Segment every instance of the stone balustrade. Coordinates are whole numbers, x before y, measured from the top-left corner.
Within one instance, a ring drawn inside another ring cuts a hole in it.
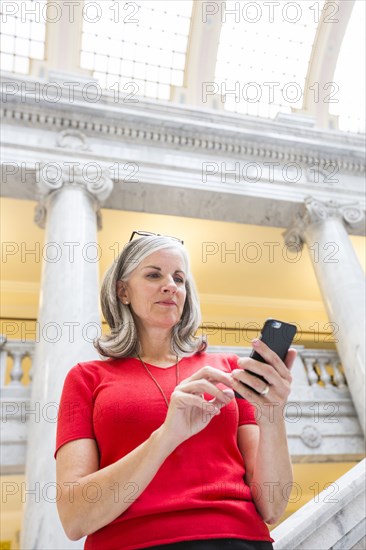
[[[25,377],[24,368],[25,359],[29,357],[32,362],[34,349],[34,342],[24,342],[20,340],[7,340],[5,336],[0,335],[0,375],[1,395],[0,399],[1,409],[0,437],[1,443],[0,450],[1,458],[0,462],[1,466],[0,474],[20,474],[24,473],[27,442],[27,416],[33,413],[30,409],[30,384],[25,385],[22,381]],[[28,374],[31,383],[32,377],[32,367]],[[10,373],[6,374],[10,360]]]
[[[332,386],[344,389],[347,384],[339,357],[336,351],[328,350],[317,350],[305,349],[301,351],[301,358],[304,364],[306,370],[306,374],[310,385],[318,384],[325,388]]]
[[[29,357],[33,363],[34,347],[34,342],[31,341],[25,342],[21,340],[7,340],[6,336],[0,334],[0,384],[3,392],[14,394],[14,390],[18,389],[29,394],[29,385],[26,385],[22,382],[25,375],[23,366],[25,357]],[[11,369],[9,373],[10,381],[7,385],[6,381],[7,367],[9,357],[12,361]],[[33,368],[31,368],[28,374],[30,382],[32,381]]]
[[[347,385],[346,379],[337,352],[333,350],[311,349],[304,349],[303,346],[294,346],[297,350],[305,371],[309,386],[318,385],[325,388],[334,387],[345,389]],[[24,376],[23,361],[27,356],[33,359],[34,351],[34,342],[25,342],[21,340],[8,340],[4,335],[0,335],[0,382],[3,391],[9,391],[14,395],[13,389],[21,389],[29,393],[29,386],[26,391],[23,381]],[[251,348],[247,347],[240,348],[238,347],[210,346],[209,351],[213,352],[234,353],[247,358],[250,354]],[[9,384],[6,384],[6,369],[7,363],[9,356],[12,360],[12,366],[9,374],[10,380]],[[32,380],[33,368],[28,373],[30,384]],[[297,381],[295,377],[294,384],[296,385]]]
[[[293,461],[357,460],[363,456],[364,444],[362,433],[337,353],[333,350],[305,349],[301,346],[294,346],[299,353],[292,370],[293,374],[293,388],[286,407],[285,414],[290,451]],[[30,403],[30,392],[32,380],[32,366],[28,374],[30,382],[25,386],[24,362],[26,358],[33,359],[35,343],[16,340],[8,340],[0,334],[1,413],[1,473],[24,473],[27,438],[27,416],[38,413]],[[210,346],[209,352],[235,353],[241,356],[249,356],[251,348],[223,347]]]

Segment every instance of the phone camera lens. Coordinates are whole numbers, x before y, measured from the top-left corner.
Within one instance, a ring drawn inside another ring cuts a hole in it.
[[[280,328],[281,326],[281,322],[275,321],[273,321],[272,326],[274,328]]]

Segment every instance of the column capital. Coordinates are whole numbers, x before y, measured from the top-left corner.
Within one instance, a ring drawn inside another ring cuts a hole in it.
[[[40,163],[37,169],[36,178],[36,184],[37,190],[40,196],[40,200],[36,206],[34,221],[39,227],[44,228],[46,222],[47,204],[50,195],[63,189],[80,187],[91,196],[93,200],[97,218],[98,229],[102,228],[100,208],[102,204],[108,197],[113,189],[113,182],[110,176],[108,169],[101,167],[97,162],[82,163],[69,161],[62,163],[54,162],[44,163]]]
[[[329,219],[338,219],[347,227],[352,228],[359,225],[365,221],[365,213],[358,203],[342,204],[332,200],[325,202],[320,201],[309,196],[305,199],[303,204],[290,225],[287,230],[283,233],[286,245],[291,246],[302,247],[305,241],[305,234],[306,230],[310,225],[324,222]]]
[[[37,166],[36,179],[36,187],[40,195],[44,198],[52,192],[68,186],[80,186],[90,193],[97,201],[101,203],[106,200],[113,188],[113,183],[108,170],[96,162],[83,163],[70,161],[61,163],[57,162],[41,163]]]

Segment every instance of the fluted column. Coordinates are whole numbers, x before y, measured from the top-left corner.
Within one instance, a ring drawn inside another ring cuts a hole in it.
[[[37,183],[41,199],[36,209],[36,222],[46,230],[43,259],[39,314],[38,320],[40,337],[35,350],[30,413],[27,413],[28,433],[28,446],[27,450],[24,518],[20,544],[21,549],[54,550],[66,550],[70,548],[83,548],[83,541],[72,542],[65,535],[57,514],[56,503],[62,489],[56,486],[54,453],[57,411],[64,380],[69,369],[78,362],[94,359],[99,357],[91,342],[100,330],[98,266],[97,224],[100,228],[99,206],[112,190],[112,182],[107,174],[92,166],[84,170],[84,166],[55,166],[49,165],[41,165],[38,172]],[[69,139],[80,139],[76,132]]]
[[[305,200],[302,210],[284,235],[286,244],[300,246],[307,244],[330,322],[334,323],[337,330],[334,335],[339,355],[345,370],[348,384],[364,434],[366,429],[365,414],[365,302],[365,277],[347,233],[347,226],[355,226],[364,223],[364,213],[358,205],[340,205],[332,201],[323,203],[310,197]]]

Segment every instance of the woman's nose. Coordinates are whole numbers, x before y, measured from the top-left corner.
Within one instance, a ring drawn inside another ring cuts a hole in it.
[[[174,280],[172,279],[173,280],[166,281],[163,287],[163,291],[166,292],[175,292],[177,288],[177,286]]]

